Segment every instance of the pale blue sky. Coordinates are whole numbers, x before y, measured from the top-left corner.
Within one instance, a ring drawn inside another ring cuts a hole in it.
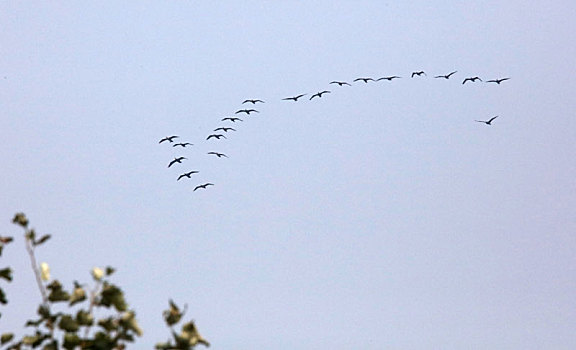
[[[170,336],[160,317],[170,298],[189,305],[189,314],[215,349],[574,349],[576,345],[576,209],[574,40],[576,5],[573,1],[394,2],[372,1],[183,1],[110,2],[0,2],[0,155],[2,163],[0,234],[21,235],[9,221],[16,211],[24,211],[38,230],[54,237],[38,254],[38,260],[49,262],[54,277],[71,287],[74,279],[89,281],[91,267],[110,265],[119,269],[113,280],[122,286],[145,332],[135,348],[148,348]],[[16,270],[16,281],[6,288],[11,302],[0,320],[0,330],[19,328],[36,309],[39,299],[21,239],[3,254],[2,265],[11,264]],[[224,140],[205,140],[223,117],[233,115],[247,97],[266,100]],[[333,91],[319,99],[290,102],[282,98],[327,89]],[[180,150],[158,140],[174,134],[196,145]],[[484,80],[511,76],[503,84],[461,83],[464,78],[478,75]],[[402,75],[392,82],[352,83],[353,78]],[[189,158],[167,170],[167,163],[178,155]],[[192,169],[201,173],[177,182],[177,176]],[[216,185],[193,193],[193,187],[206,181]],[[410,79],[411,71],[426,70],[428,77]],[[474,122],[499,115],[492,126]],[[207,156],[207,151],[222,151],[228,159]],[[353,86],[328,85],[331,80],[347,80]],[[456,70],[451,80],[432,78]]]

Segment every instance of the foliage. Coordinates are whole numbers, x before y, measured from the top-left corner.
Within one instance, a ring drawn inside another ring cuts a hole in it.
[[[51,280],[49,265],[45,263],[37,264],[34,250],[51,239],[50,235],[37,236],[36,232],[29,228],[29,221],[23,213],[17,213],[13,219],[13,223],[23,228],[27,251],[31,262],[42,301],[38,307],[36,317],[27,321],[25,327],[33,329],[18,340],[13,332],[0,334],[0,348],[8,350],[33,349],[38,348],[45,350],[68,349],[92,349],[97,350],[124,349],[144,333],[136,321],[136,312],[129,307],[121,288],[109,280],[115,271],[113,267],[100,268],[96,267],[91,271],[93,287],[89,287],[74,280],[72,289],[67,289],[57,279]],[[180,322],[185,313],[186,307],[182,310],[170,299],[169,309],[163,312],[164,320],[171,331],[172,339],[156,345],[156,349],[192,349],[199,344],[209,346],[208,342],[199,334],[193,320],[183,324],[179,334],[172,328]],[[13,278],[11,267],[0,268],[0,281],[10,283]],[[12,242],[14,238],[0,236],[0,257],[5,246]],[[8,299],[0,284],[0,305],[8,305]],[[102,317],[95,320],[96,309]]]

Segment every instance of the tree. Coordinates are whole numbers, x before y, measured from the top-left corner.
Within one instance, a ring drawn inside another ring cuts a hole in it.
[[[37,318],[29,319],[24,326],[33,330],[17,340],[13,332],[7,332],[0,335],[0,348],[8,350],[33,349],[40,348],[44,350],[71,349],[93,349],[97,350],[124,349],[143,333],[136,319],[136,312],[128,307],[124,294],[119,286],[111,282],[110,278],[116,270],[112,267],[94,268],[91,272],[93,287],[74,281],[72,289],[66,290],[59,280],[50,278],[50,269],[47,263],[36,264],[35,249],[48,241],[51,235],[37,235],[34,229],[29,228],[29,221],[23,213],[17,213],[11,221],[23,229],[26,247],[42,300],[37,310]],[[186,306],[182,310],[170,299],[169,309],[163,312],[164,321],[170,329],[172,338],[165,342],[156,344],[156,349],[164,350],[175,349],[192,349],[199,344],[209,346],[208,342],[199,333],[193,321],[182,324],[180,333],[174,332],[174,327],[181,321],[186,311]],[[0,280],[9,283],[13,280],[12,268],[6,267],[0,270]],[[13,237],[0,236],[0,257],[5,246],[13,241]],[[0,284],[0,305],[7,305],[9,301]],[[94,314],[96,309],[102,309],[103,318],[95,319]]]

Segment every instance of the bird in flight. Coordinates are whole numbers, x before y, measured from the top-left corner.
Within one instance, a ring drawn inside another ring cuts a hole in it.
[[[188,159],[184,157],[177,157],[179,158],[174,158],[174,160],[173,160],[169,163],[168,168],[172,166],[173,164],[178,163],[182,163],[183,158],[184,159]]]
[[[236,131],[236,129],[229,127],[220,127],[213,130],[216,131],[221,131],[219,130],[226,132],[231,131],[229,130]]]
[[[433,77],[436,78],[442,78],[449,79],[450,77],[451,76],[456,73],[458,72],[456,71],[454,71],[446,75],[441,75]]]
[[[208,140],[212,138],[220,139],[221,138],[225,138],[226,140],[226,137],[224,135],[220,134],[212,134],[210,135],[205,139]]]
[[[228,117],[224,118],[220,121],[228,121],[226,120],[233,122],[239,121],[243,121],[242,119],[234,117]]]
[[[190,171],[190,172],[182,174],[177,178],[177,182],[178,181],[182,178],[184,177],[191,178],[192,173],[193,174],[198,173],[198,171]]]
[[[181,146],[181,147],[185,147],[190,145],[190,146],[194,144],[187,142],[183,143],[176,143],[172,146],[174,147]]]
[[[307,94],[302,94],[292,97],[283,98],[282,100],[291,100],[296,101],[300,98],[306,95]]]
[[[473,77],[465,78],[462,83],[463,84],[464,84],[468,81],[475,82],[477,80],[483,81],[481,80],[483,79],[481,79],[477,76]]]
[[[492,121],[498,117],[499,116],[495,116],[490,119],[486,121],[474,120],[477,122],[485,123],[487,125],[491,125]]]
[[[368,81],[374,81],[374,79],[372,78],[358,78],[353,80],[354,82],[359,81],[363,81],[364,83],[368,83]]]
[[[420,71],[416,72],[412,72],[411,77],[412,79],[415,75],[418,76],[425,75],[426,77],[426,73],[423,71]]]
[[[338,84],[340,86],[346,85],[350,86],[352,85],[346,82],[338,81],[333,81],[328,84]]]
[[[504,81],[507,80],[511,79],[509,78],[501,78],[499,79],[487,80],[486,83],[495,83],[499,84]]]
[[[199,185],[195,187],[193,191],[195,191],[202,188],[202,189],[206,189],[208,186],[212,186],[215,184],[211,183],[204,183],[206,184]]]
[[[312,95],[309,100],[311,100],[315,97],[320,97],[318,98],[322,97],[323,94],[327,93],[331,93],[331,92],[327,90],[323,90],[325,91],[322,91]]]
[[[162,142],[169,141],[171,143],[175,141],[172,141],[176,138],[180,137],[175,135],[173,136],[171,136],[165,137],[158,142],[160,143],[164,143]]]
[[[384,77],[376,79],[376,81],[385,80],[392,81],[393,79],[402,78],[398,76],[387,76],[389,77]]]
[[[250,113],[254,112],[258,113],[260,112],[254,109],[241,109],[243,110],[239,110],[234,113],[236,114],[241,113],[245,113],[249,115]]]
[[[242,104],[249,103],[255,104],[259,102],[261,103],[265,103],[265,102],[259,99],[247,99],[242,102]]]
[[[225,157],[228,158],[228,156],[222,153],[214,152],[209,152],[206,154],[215,155],[219,158],[221,157]]]

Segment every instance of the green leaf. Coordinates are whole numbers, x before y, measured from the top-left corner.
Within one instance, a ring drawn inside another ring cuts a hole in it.
[[[24,213],[16,213],[13,219],[13,223],[17,224],[25,228],[26,228],[29,222]]]
[[[58,342],[55,340],[54,339],[51,343],[47,344],[43,347],[43,350],[58,350]]]
[[[79,325],[77,321],[70,315],[63,315],[60,320],[58,327],[66,332],[77,332],[79,328]]]
[[[94,323],[94,319],[92,315],[92,314],[85,310],[79,310],[76,315],[76,320],[80,326],[90,326]]]
[[[5,293],[1,288],[0,290],[0,304],[7,304],[8,302],[7,298],[6,297]]]
[[[122,312],[127,310],[127,304],[124,298],[123,292],[116,286],[111,284],[105,283],[102,290],[100,304],[107,307],[113,306],[117,311]]]
[[[55,280],[46,287],[50,290],[50,293],[48,297],[48,300],[52,302],[66,302],[70,300],[70,294],[63,290],[62,286],[58,280]]]
[[[41,316],[42,318],[47,319],[51,317],[50,309],[48,305],[43,304],[41,305],[40,305],[37,311],[37,314]]]
[[[83,301],[86,299],[86,294],[85,290],[81,287],[80,286],[76,286],[72,293],[70,297],[69,304],[71,306]]]
[[[116,271],[113,267],[107,266],[105,270],[105,272],[106,276],[110,276],[111,275]]]
[[[69,349],[72,350],[76,347],[80,345],[81,341],[81,339],[77,334],[73,333],[66,333],[64,336],[64,341],[63,346],[65,349]]]
[[[0,336],[0,344],[3,345],[9,342],[13,339],[14,335],[13,333],[5,333]]]
[[[9,268],[5,268],[1,270],[0,271],[0,278],[2,278],[8,281],[12,281],[12,272],[11,268],[7,267]]]
[[[163,312],[163,315],[166,322],[169,327],[170,325],[170,327],[179,322],[182,317],[183,316],[185,311],[180,311],[179,307],[171,300],[169,300],[169,303],[170,309]]]
[[[47,240],[51,238],[51,235],[49,234],[45,234],[47,235],[44,235],[37,240],[33,242],[33,245],[37,246],[42,244],[46,242]]]

